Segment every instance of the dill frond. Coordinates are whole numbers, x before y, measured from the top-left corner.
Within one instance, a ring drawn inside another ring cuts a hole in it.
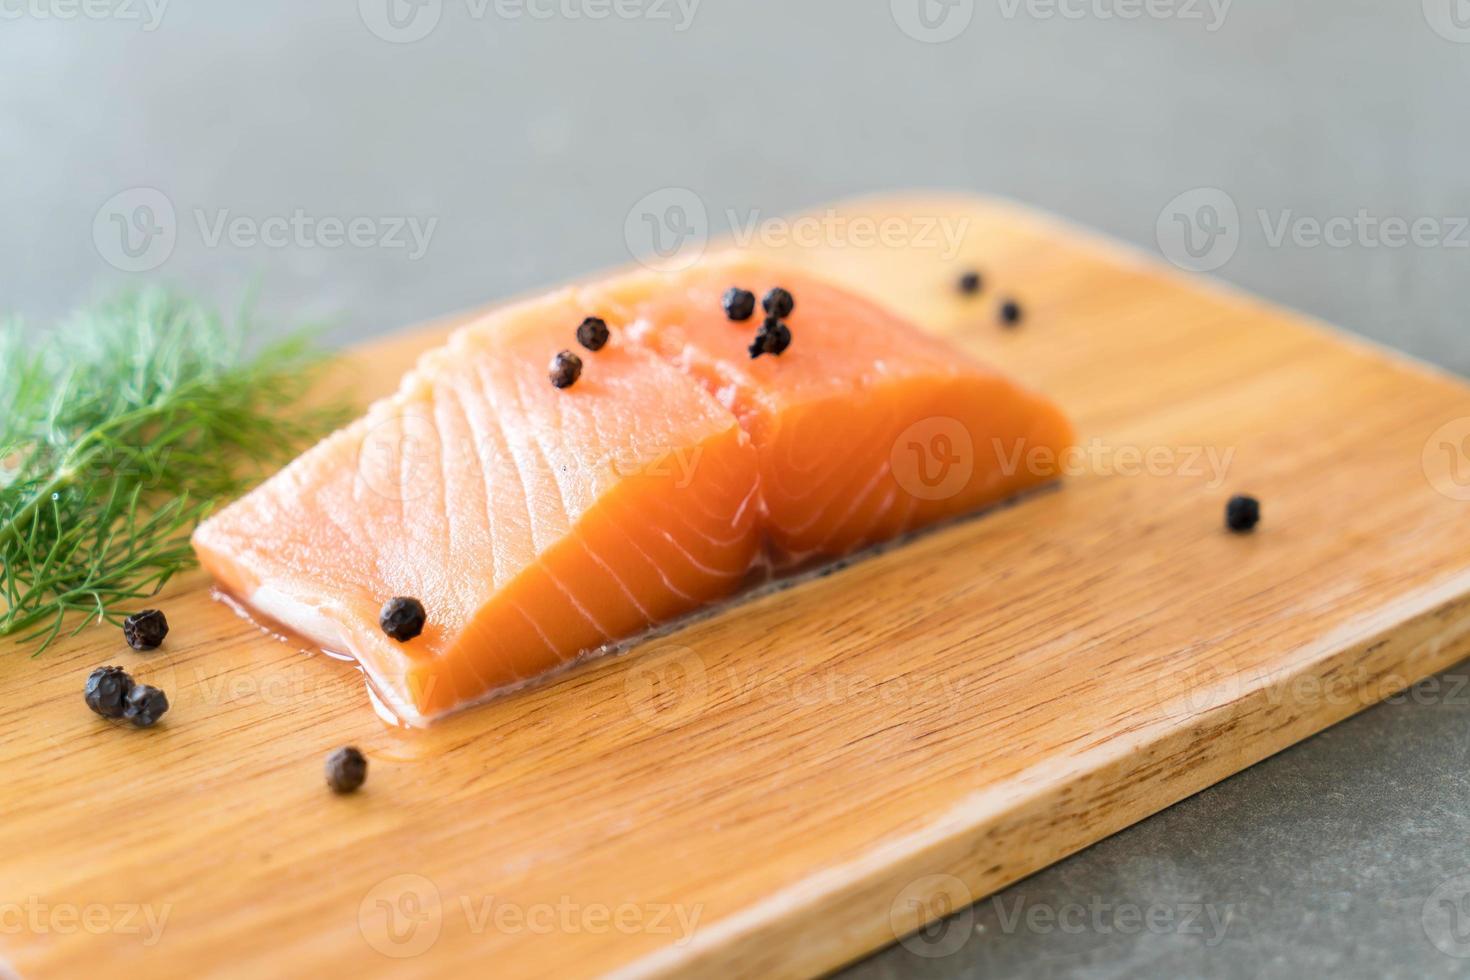
[[[77,314],[40,337],[15,322],[0,324],[0,636],[16,635],[44,650],[69,624],[74,634],[99,619],[118,623],[125,607],[148,597],[194,563],[188,535],[215,507],[244,493],[255,481],[343,419],[342,407],[309,407],[305,400],[327,358],[309,334],[295,334],[247,354],[248,319],[229,324],[204,307],[166,291],[145,290]]]

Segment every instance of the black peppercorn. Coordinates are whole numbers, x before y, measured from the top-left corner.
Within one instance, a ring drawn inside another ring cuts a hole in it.
[[[1255,529],[1260,520],[1260,505],[1257,499],[1244,495],[1236,495],[1229,500],[1226,507],[1226,524],[1229,530],[1238,533],[1247,533]]]
[[[565,350],[560,352],[552,359],[549,375],[552,384],[559,389],[565,389],[575,383],[580,376],[582,368],[582,361],[578,356],[570,351]]]
[[[136,650],[143,651],[155,649],[161,645],[169,631],[167,619],[161,611],[149,609],[130,616],[125,619],[123,625],[124,636],[129,646]]]
[[[426,613],[421,601],[408,597],[395,597],[384,604],[380,613],[380,626],[386,635],[399,642],[406,642],[420,636],[426,623]]]
[[[779,286],[771,289],[764,297],[762,303],[763,308],[769,317],[780,319],[787,317],[791,314],[794,308],[794,299],[790,292]]]
[[[753,359],[767,353],[778,356],[788,348],[792,339],[791,331],[787,325],[774,317],[766,317],[755,338],[748,348],[750,356]]]
[[[967,295],[974,295],[981,291],[982,283],[982,279],[980,273],[974,270],[969,270],[962,274],[958,281],[958,289],[963,293]]]
[[[357,748],[350,746],[337,749],[327,757],[325,768],[327,783],[334,792],[341,794],[353,793],[364,783],[367,769],[367,760]]]
[[[732,321],[740,322],[747,320],[753,315],[755,307],[755,296],[751,291],[738,287],[731,287],[724,295],[722,304],[727,317]]]
[[[1018,303],[1013,300],[1005,300],[999,307],[999,317],[1002,324],[1009,327],[1019,324],[1023,316],[1022,310]]]
[[[587,317],[579,326],[576,333],[577,340],[582,346],[591,351],[599,351],[605,346],[609,339],[610,334],[606,323],[602,318],[594,317]]]
[[[149,685],[139,684],[132,687],[127,696],[124,716],[138,727],[150,727],[169,710],[169,704],[163,691]]]
[[[88,707],[96,713],[107,718],[121,718],[126,710],[128,696],[134,685],[133,679],[122,667],[108,666],[95,669],[87,679],[84,696]]]

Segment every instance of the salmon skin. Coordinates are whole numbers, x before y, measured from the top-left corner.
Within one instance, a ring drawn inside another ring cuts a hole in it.
[[[634,274],[563,291],[494,312],[458,330],[444,346],[424,355],[396,392],[197,529],[193,543],[202,563],[224,588],[256,612],[361,665],[379,698],[405,723],[417,725],[737,592],[765,567],[781,571],[836,557],[938,521],[982,508],[1052,479],[1074,433],[1060,409],[868,301],[803,274],[742,259],[724,259],[676,275]],[[748,349],[762,317],[732,323],[720,302],[730,285],[762,294],[778,284],[795,296],[789,349],[752,359]],[[382,604],[396,595],[418,598],[428,613],[424,632],[406,643],[389,638],[378,625]],[[548,363],[559,350],[576,349],[585,365],[574,385],[558,389],[548,381]],[[589,314],[606,319],[612,339],[597,353],[576,347],[575,328]]]

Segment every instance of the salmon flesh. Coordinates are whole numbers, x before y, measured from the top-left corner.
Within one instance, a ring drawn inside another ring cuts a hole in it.
[[[230,594],[259,614],[360,665],[379,698],[403,722],[416,725],[731,595],[766,573],[807,567],[992,504],[1055,478],[1074,432],[1059,408],[869,301],[801,273],[742,259],[714,260],[679,274],[629,274],[500,309],[460,329],[405,376],[398,390],[196,530],[194,546],[204,566]],[[752,358],[749,347],[763,316],[731,322],[720,300],[731,285],[762,294],[779,284],[795,296],[789,349]],[[422,635],[403,643],[388,637],[378,623],[384,602],[398,596],[418,598],[428,615]],[[563,348],[579,354],[584,366],[574,385],[557,389],[548,379],[548,363]],[[596,352],[577,347],[574,332],[587,315],[605,319],[612,338]]]

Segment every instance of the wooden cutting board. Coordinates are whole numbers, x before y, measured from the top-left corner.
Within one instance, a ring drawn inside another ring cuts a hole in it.
[[[174,626],[163,651],[134,655],[113,628],[96,628],[34,660],[19,648],[1,651],[0,951],[25,976],[79,976],[92,969],[146,976],[407,974],[788,976],[830,970],[1120,829],[1470,654],[1470,390],[1461,382],[1011,205],[965,197],[901,197],[849,202],[822,214],[821,246],[774,249],[867,292],[1058,398],[1076,417],[1085,447],[1064,487],[730,611],[419,733],[384,727],[351,669],[266,637],[209,598],[207,581],[191,576],[160,600]],[[115,662],[168,691],[174,709],[156,730],[123,729],[92,716],[80,697],[88,671]],[[387,391],[415,352],[443,336],[447,322],[370,347],[355,370],[372,393]],[[355,797],[335,798],[322,785],[323,756],[349,742],[371,757],[369,784]],[[1265,522],[1253,537],[1224,533],[1221,508],[1236,490],[1262,498]],[[1006,294],[1027,310],[1021,330],[999,330],[993,307]],[[985,271],[984,295],[965,300],[952,283],[969,265]],[[907,939],[933,954],[967,941],[952,930]],[[944,224],[965,234],[955,253],[921,232]],[[875,243],[856,230],[885,223],[898,231]]]

